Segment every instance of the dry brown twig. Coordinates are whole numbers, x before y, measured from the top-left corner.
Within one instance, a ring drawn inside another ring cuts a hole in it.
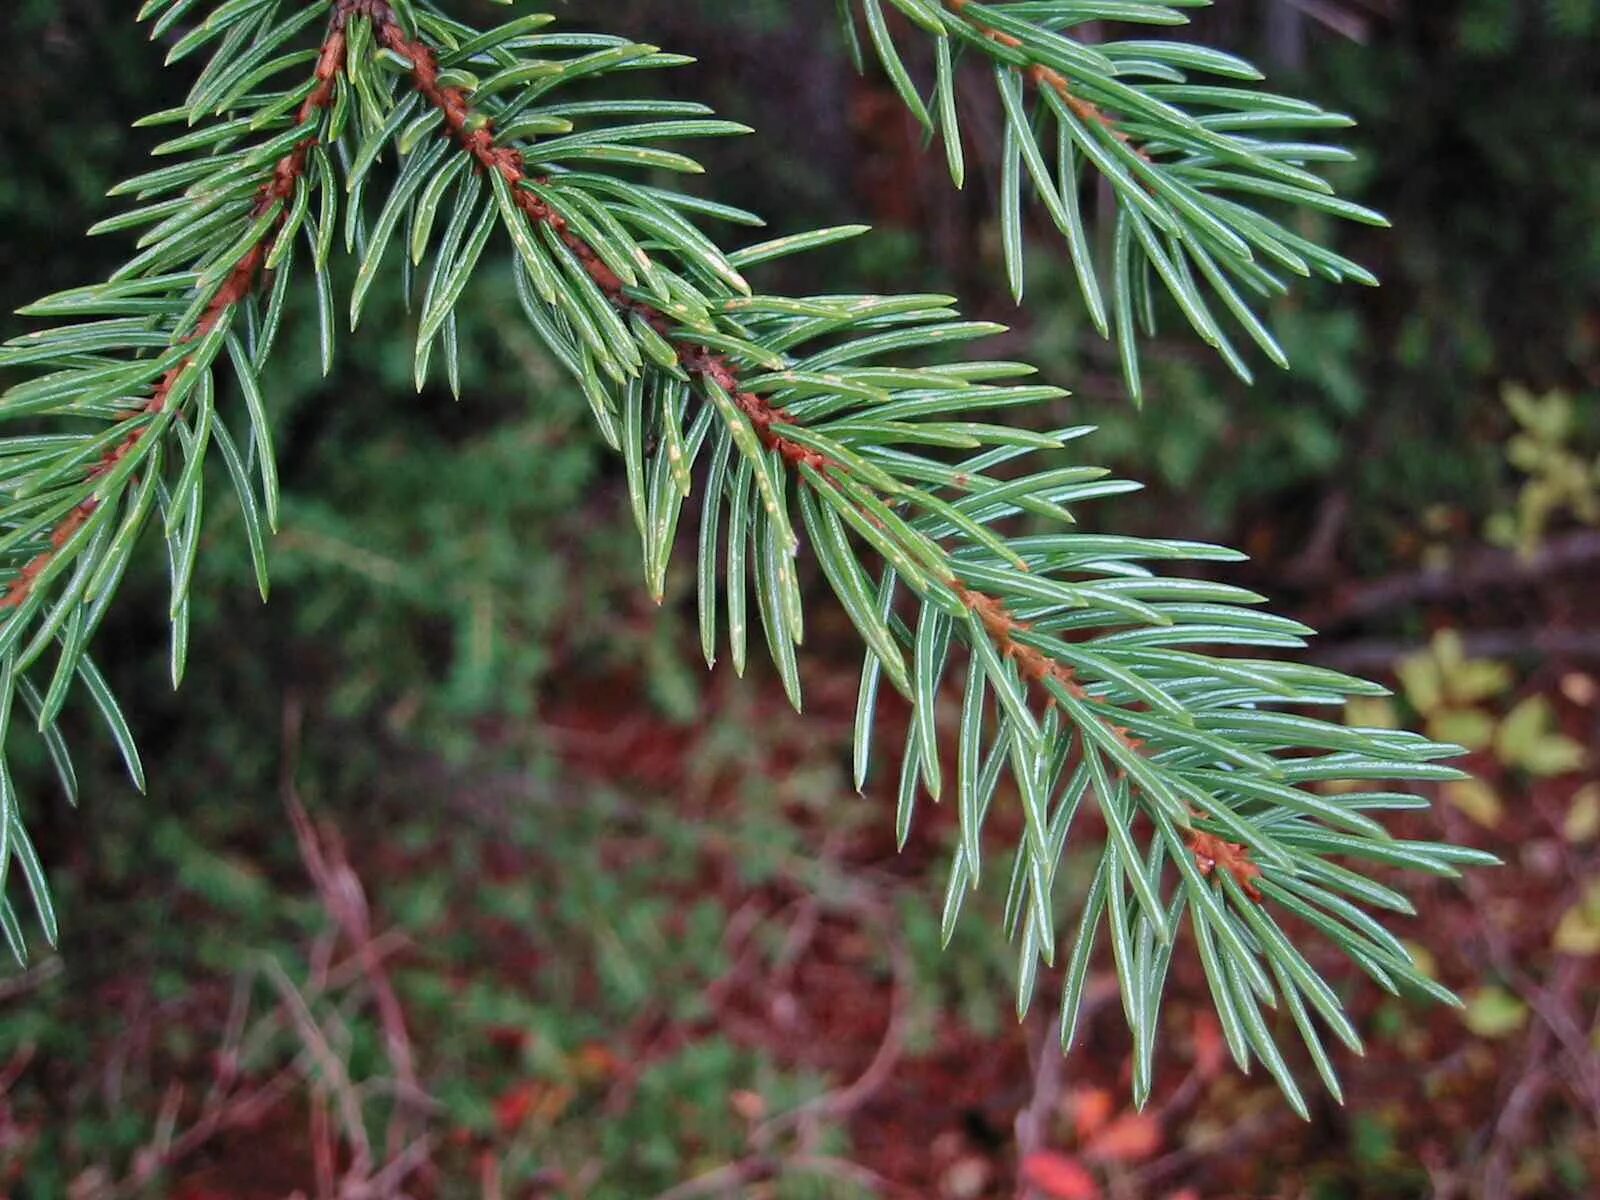
[[[1036,1193],[1026,1181],[1021,1167],[1034,1153],[1046,1149],[1051,1116],[1060,1104],[1064,1056],[1056,1050],[1053,1022],[1036,1020],[1040,1033],[1035,1039],[1033,1087],[1029,1101],[1019,1110],[1014,1122],[1016,1156],[1019,1166],[1017,1200],[1028,1200]]]
[[[180,1165],[230,1131],[250,1129],[300,1091],[309,1087],[317,1095],[318,1067],[314,1052],[303,1043],[286,1063],[258,1083],[243,1069],[295,1025],[281,1001],[238,1032],[228,1032],[216,1058],[216,1076],[189,1123],[181,1128],[175,1113],[158,1121],[151,1139],[135,1156],[128,1173],[119,1177],[103,1166],[84,1173],[76,1183],[75,1200],[115,1200],[144,1195],[160,1173]],[[345,993],[358,993],[364,978],[360,957],[353,955],[328,969],[325,988],[310,984],[295,991],[307,1009]],[[396,1162],[416,1163],[416,1149],[411,1147],[367,1173],[368,1179],[345,1179],[338,1200],[360,1200],[364,1197],[394,1194],[370,1191],[370,1182],[392,1172]],[[400,943],[392,937],[379,940],[373,951],[387,958]],[[249,971],[240,976],[246,991],[252,990],[261,974]],[[329,1044],[329,1033],[314,1020],[321,1044]]]
[[[320,831],[295,799],[289,811],[301,856],[327,916],[328,929],[311,942],[307,980],[297,984],[274,958],[238,977],[217,1053],[213,1078],[187,1125],[181,1119],[185,1097],[182,1088],[169,1088],[152,1135],[121,1179],[102,1167],[81,1175],[74,1194],[80,1200],[112,1200],[144,1194],[154,1180],[230,1131],[250,1128],[298,1092],[309,1089],[315,1196],[332,1200],[376,1200],[400,1195],[405,1181],[428,1170],[435,1141],[425,1125],[436,1105],[420,1084],[400,1002],[388,976],[387,961],[408,942],[394,931],[373,932],[364,887],[344,856],[341,840],[326,822]],[[353,1079],[346,1060],[348,1012],[370,1003],[378,1010],[389,1069],[387,1077]],[[366,1125],[366,1099],[376,1093],[395,1097],[381,1156],[371,1144]],[[246,1067],[268,1052],[289,1031],[298,1044],[287,1063],[259,1082],[252,1080]],[[276,994],[277,1004],[250,1020],[251,996],[263,978]],[[335,1164],[348,1163],[340,1178]]]
[[[769,1119],[752,1131],[751,1142],[758,1147],[767,1145],[776,1134],[790,1127],[795,1127],[802,1151],[815,1144],[818,1122],[824,1118],[836,1118],[853,1112],[880,1090],[892,1074],[904,1051],[906,1030],[910,1019],[910,997],[914,972],[909,952],[898,937],[890,936],[888,940],[894,979],[890,1011],[884,1033],[872,1058],[859,1076],[852,1082]]]

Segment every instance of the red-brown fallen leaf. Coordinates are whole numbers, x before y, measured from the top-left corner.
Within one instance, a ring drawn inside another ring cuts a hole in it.
[[[596,1080],[608,1078],[616,1073],[618,1064],[615,1054],[604,1043],[590,1042],[580,1047],[569,1060],[581,1076],[587,1080]]]
[[[1089,1141],[1106,1125],[1116,1110],[1116,1099],[1110,1090],[1102,1088],[1078,1088],[1071,1092],[1069,1098],[1072,1123],[1079,1143]]]
[[[1152,1116],[1136,1113],[1123,1113],[1096,1135],[1085,1149],[1085,1156],[1093,1160],[1123,1162],[1137,1162],[1152,1156],[1161,1148],[1163,1138],[1160,1123]]]
[[[485,1031],[489,1044],[497,1051],[508,1054],[518,1052],[526,1046],[529,1040],[529,1032],[524,1028],[506,1025],[490,1025]]]
[[[510,1088],[497,1099],[494,1104],[497,1125],[502,1135],[510,1135],[521,1127],[532,1111],[540,1089],[534,1083],[521,1083]]]
[[[731,1093],[729,1097],[729,1106],[736,1115],[748,1122],[756,1122],[761,1120],[767,1115],[767,1104],[765,1099],[760,1093],[750,1090],[740,1089]]]
[[[495,1102],[496,1121],[501,1133],[509,1136],[530,1122],[543,1126],[551,1124],[567,1110],[574,1096],[574,1090],[570,1085],[527,1082],[509,1087]]]
[[[1074,1158],[1051,1151],[1037,1151],[1027,1156],[1022,1163],[1022,1175],[1025,1182],[1051,1200],[1100,1200],[1100,1188],[1093,1176]]]

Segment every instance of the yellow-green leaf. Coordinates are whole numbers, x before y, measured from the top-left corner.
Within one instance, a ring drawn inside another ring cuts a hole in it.
[[[1569,843],[1578,844],[1591,841],[1600,835],[1600,783],[1590,783],[1583,786],[1574,794],[1562,827],[1563,838]]]
[[[1462,1014],[1464,1023],[1476,1036],[1493,1039],[1507,1037],[1521,1029],[1527,1021],[1528,1011],[1526,1004],[1504,988],[1490,985],[1474,989],[1464,994],[1465,1007]]]
[[[1443,786],[1446,799],[1476,823],[1487,828],[1492,828],[1498,825],[1503,815],[1503,806],[1494,789],[1478,777],[1448,782]]]

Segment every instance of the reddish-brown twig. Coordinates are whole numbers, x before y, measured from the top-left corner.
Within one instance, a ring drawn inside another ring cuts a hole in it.
[[[1041,89],[1047,89],[1055,93],[1074,115],[1083,121],[1101,126],[1145,161],[1151,160],[1148,152],[1135,144],[1126,132],[1098,105],[1077,95],[1066,76],[1056,69],[1040,64],[1034,64],[1022,69],[1023,75]],[[999,45],[1012,49],[1025,49],[1020,39],[991,27],[963,13],[972,0],[945,0],[946,7],[966,20],[978,33]],[[947,136],[956,136],[954,131],[947,131]]]

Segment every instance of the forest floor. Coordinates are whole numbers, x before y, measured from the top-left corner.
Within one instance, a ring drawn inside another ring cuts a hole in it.
[[[286,713],[274,837],[255,819],[217,844],[163,850],[175,880],[142,877],[168,907],[154,908],[90,872],[71,906],[87,937],[7,982],[0,1054],[0,1175],[12,1196],[349,1197],[1032,1197],[1050,1200],[1272,1196],[1585,1196],[1600,1175],[1596,855],[1600,792],[1578,769],[1539,777],[1506,765],[1503,736],[1471,760],[1483,789],[1404,819],[1402,834],[1453,837],[1498,853],[1509,866],[1456,881],[1408,880],[1421,915],[1398,931],[1467,1003],[1463,1011],[1396,1000],[1326,956],[1313,957],[1346,992],[1369,1052],[1338,1057],[1346,1103],[1313,1095],[1311,1121],[1296,1119],[1264,1075],[1240,1076],[1228,1059],[1192,947],[1175,956],[1153,1102],[1141,1113],[1128,1104],[1128,1044],[1109,961],[1095,962],[1080,1046],[1061,1057],[1049,979],[1021,1023],[1012,1015],[1010,951],[995,934],[1000,897],[991,885],[972,898],[950,949],[939,950],[938,920],[953,814],[925,804],[903,853],[894,849],[892,761],[859,798],[846,785],[855,673],[811,663],[804,721],[788,712],[774,684],[715,675],[692,725],[615,704],[638,680],[605,678],[546,704],[539,718],[548,753],[537,770],[485,773],[402,757],[371,793],[302,798],[300,761],[318,735],[292,705]],[[1599,686],[1581,669],[1541,669],[1503,703],[1544,695],[1549,739],[1594,746]],[[878,743],[890,747],[904,715],[887,710]],[[1069,847],[1068,886],[1082,888],[1083,860]],[[293,831],[294,858],[265,850]],[[1015,830],[991,828],[997,854]]]

